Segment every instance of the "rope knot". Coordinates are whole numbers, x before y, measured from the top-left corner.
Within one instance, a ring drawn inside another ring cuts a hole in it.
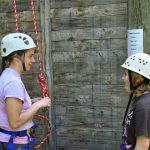
[[[43,97],[47,97],[48,93],[48,90],[46,84],[46,80],[44,76],[43,75],[39,75],[38,79],[39,81],[40,86],[42,90]]]

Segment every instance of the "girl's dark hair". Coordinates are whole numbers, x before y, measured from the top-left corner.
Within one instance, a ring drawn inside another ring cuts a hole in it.
[[[5,58],[2,58],[1,69],[0,74],[0,76],[5,68],[6,64],[5,61],[6,63],[5,59],[7,58],[3,57]]]
[[[0,76],[1,75],[5,68],[9,67],[10,62],[11,64],[12,58],[15,54],[16,54],[20,56],[22,56],[25,52],[25,50],[21,50],[23,51],[16,51],[7,56],[2,58],[1,68],[0,72]]]

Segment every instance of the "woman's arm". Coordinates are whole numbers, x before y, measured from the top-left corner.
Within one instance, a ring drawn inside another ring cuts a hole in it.
[[[41,97],[35,97],[37,98],[32,98],[31,100],[32,104],[41,100],[43,98]]]
[[[148,150],[150,145],[150,139],[144,136],[137,136],[136,141],[136,145],[135,150]]]
[[[22,125],[28,121],[32,119],[32,118],[40,108],[42,108],[47,107],[51,105],[51,102],[49,97],[46,97],[40,100],[41,101],[36,102],[33,104],[32,104],[30,108],[29,108],[24,112],[22,112],[22,105],[23,105],[22,101],[16,98],[7,98],[6,101],[6,111],[8,118],[9,123],[11,128],[13,129],[17,129],[18,128]]]

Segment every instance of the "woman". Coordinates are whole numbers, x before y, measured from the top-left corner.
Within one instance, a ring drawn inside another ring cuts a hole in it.
[[[34,128],[34,124],[32,121],[33,116],[36,114],[39,109],[51,106],[51,101],[49,97],[42,98],[38,101],[32,104],[31,105],[31,100],[21,79],[21,74],[22,76],[23,71],[29,71],[31,65],[35,62],[34,57],[34,52],[36,46],[31,37],[23,33],[12,33],[7,35],[2,39],[1,44],[2,67],[0,79],[0,145],[0,149],[4,149],[13,150],[17,148],[21,144],[27,144],[29,145],[21,149],[31,149],[32,145],[32,140],[31,129]]]
[[[124,73],[122,77],[124,84],[126,90],[131,93],[129,101],[124,118],[123,125],[123,144],[120,146],[122,150],[150,150],[150,81],[150,55],[143,53],[137,53],[127,58],[127,59],[122,66],[124,69]]]

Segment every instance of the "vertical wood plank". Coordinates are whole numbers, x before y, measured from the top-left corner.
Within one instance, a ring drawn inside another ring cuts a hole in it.
[[[50,15],[50,0],[44,0],[46,1],[41,0],[40,3],[40,7],[41,25],[41,29],[42,33],[41,36],[42,46],[42,50],[41,54],[42,58],[43,70],[46,77],[47,81],[48,92],[51,99],[53,99],[53,77],[52,58],[51,53],[52,55],[51,40],[51,32]],[[47,150],[51,149],[54,150],[56,149],[55,138],[55,128],[52,128],[52,132],[50,136],[48,142],[47,140],[46,148]],[[49,110],[49,120],[51,121],[52,125],[53,127],[55,123],[54,118],[54,112],[53,105],[52,105]]]

